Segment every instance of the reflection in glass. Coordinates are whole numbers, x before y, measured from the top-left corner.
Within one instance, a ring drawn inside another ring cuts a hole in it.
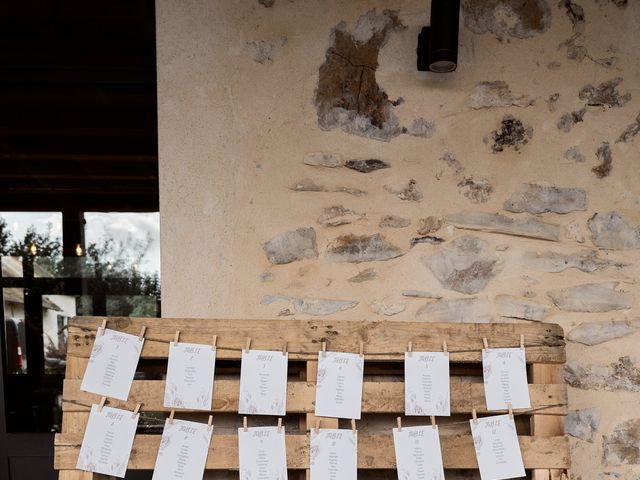
[[[5,288],[3,291],[3,302],[5,325],[5,332],[6,346],[5,344],[7,373],[14,374],[27,374],[27,359],[24,302],[24,290],[20,288]]]
[[[2,256],[1,259],[2,273],[2,277],[7,278],[23,278],[23,267],[22,262],[23,260],[21,256]]]
[[[158,300],[156,296],[150,295],[112,295],[106,297],[106,310],[107,316],[120,316],[143,317],[159,317],[158,304]]]
[[[77,300],[75,296],[65,295],[43,295],[42,298],[43,343],[44,347],[45,373],[52,374],[63,374],[66,364],[67,338],[67,327],[69,319],[76,315],[76,304]]]

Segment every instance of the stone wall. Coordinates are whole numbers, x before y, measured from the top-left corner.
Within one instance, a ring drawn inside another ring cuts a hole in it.
[[[620,0],[583,0],[463,1],[458,71],[451,74],[417,73],[415,51],[418,30],[428,22],[428,5],[418,1],[356,1],[246,0],[230,2],[157,0],[158,83],[163,302],[164,316],[252,318],[313,318],[499,322],[547,321],[562,324],[569,339],[566,378],[571,385],[567,429],[572,436],[575,479],[640,479],[640,357],[637,313],[640,234],[639,188],[640,176],[640,3]]]

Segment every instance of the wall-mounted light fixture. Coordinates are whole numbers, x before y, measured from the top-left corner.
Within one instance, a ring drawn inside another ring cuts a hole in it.
[[[432,0],[430,26],[423,27],[418,37],[417,60],[417,70],[422,71],[430,71],[438,73],[453,72],[457,67],[459,23],[460,0]]]
[[[76,256],[78,256],[79,257],[83,255],[83,251],[82,247],[79,242],[77,245],[76,243],[75,252]]]

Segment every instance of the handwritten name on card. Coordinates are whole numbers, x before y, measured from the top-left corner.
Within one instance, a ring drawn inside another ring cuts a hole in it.
[[[164,407],[200,410],[211,410],[216,353],[212,346],[187,343],[176,343],[172,342],[170,346],[164,400]]]
[[[105,329],[103,334],[97,334],[94,343],[80,389],[87,392],[126,401],[131,387],[144,341],[137,336],[109,329]]]
[[[329,429],[313,430],[311,432],[310,463],[310,480],[353,480],[357,478],[357,433],[351,430]]]
[[[407,352],[404,357],[405,373],[405,414],[409,416],[419,415],[450,416],[450,390],[449,367],[449,355],[445,352]]]
[[[426,426],[417,427],[404,427],[400,430],[396,428],[393,429],[394,446],[396,457],[398,479],[405,479],[445,480],[438,427]]]
[[[363,379],[364,358],[357,354],[334,352],[321,352],[319,355],[316,392],[315,416],[354,419],[361,419],[361,410]]]
[[[477,421],[471,420],[471,429],[478,463],[482,480],[499,480],[523,477],[526,476],[514,421],[510,415],[499,415],[490,417],[479,418]]]
[[[254,350],[243,350],[241,366],[239,414],[271,415],[284,416],[286,412],[288,354],[274,351]]]
[[[240,479],[271,480],[287,480],[287,468],[285,434],[284,426],[278,433],[278,427],[251,427],[246,430],[242,428],[238,429],[240,476]]]
[[[76,469],[124,478],[125,476],[140,414],[133,414],[129,411],[104,406],[101,412],[99,405],[92,405],[89,418],[83,439],[76,467]]]
[[[510,404],[513,409],[531,407],[528,386],[526,369],[525,348],[495,348],[493,349],[484,349],[482,353],[484,386],[487,405],[487,410],[491,411],[508,409]]]

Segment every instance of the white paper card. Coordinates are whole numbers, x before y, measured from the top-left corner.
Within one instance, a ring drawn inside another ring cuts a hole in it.
[[[171,342],[169,352],[164,401],[164,407],[200,410],[211,410],[216,352],[211,345],[206,345],[187,343],[179,343]]]
[[[404,360],[405,370],[405,415],[444,416],[450,416],[450,389],[449,366],[449,356],[447,352],[406,352]]]
[[[239,453],[240,480],[287,480],[287,468],[285,434],[284,426],[279,433],[277,427],[251,427],[245,431],[243,427],[238,429]]]
[[[310,480],[355,480],[357,476],[357,431],[342,429],[312,429],[311,434],[310,463]]]
[[[482,355],[483,361],[483,371],[485,395],[487,404],[487,410],[491,411],[509,409],[509,402],[514,409],[531,407],[527,379],[525,353],[525,348],[495,348],[493,349],[483,349]]]
[[[361,419],[361,409],[363,378],[364,358],[358,354],[335,352],[320,352],[318,364],[315,413],[316,416],[352,419]]]
[[[100,395],[126,401],[131,387],[144,341],[137,336],[109,329],[105,329],[103,334],[97,333],[81,386],[80,390]]]
[[[125,476],[140,414],[134,414],[130,411],[104,406],[100,413],[99,406],[94,404],[91,408],[90,415],[84,435],[78,459],[76,469],[124,478]]]
[[[508,415],[499,415],[490,417],[478,418],[477,422],[471,419],[471,428],[479,467],[482,480],[499,480],[523,477],[526,475],[523,463],[514,420]]]
[[[284,416],[286,412],[286,403],[288,355],[281,352],[260,350],[243,350],[241,364],[239,414],[269,415]]]
[[[393,431],[394,443],[397,467],[398,479],[403,480],[421,479],[428,480],[445,480],[438,427],[426,426],[418,426],[416,427],[403,427],[401,431],[394,427]]]
[[[167,418],[163,431],[154,469],[152,480],[197,480],[203,478],[205,468],[213,431],[207,424],[182,420],[174,419],[172,424]]]

